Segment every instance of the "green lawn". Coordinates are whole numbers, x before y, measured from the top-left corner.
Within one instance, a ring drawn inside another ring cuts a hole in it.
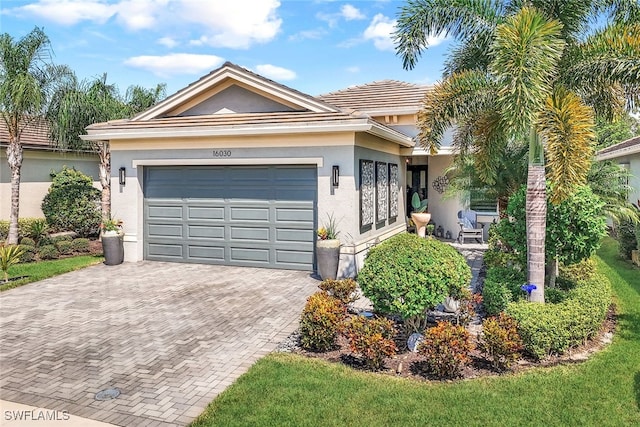
[[[3,284],[3,279],[0,279],[0,292],[64,273],[80,269],[103,261],[103,256],[84,255],[79,256],[55,260],[37,262],[14,265],[9,269],[10,277],[28,276],[27,278]]]
[[[617,300],[619,315],[619,329],[612,344],[586,362],[575,365],[536,369],[516,375],[478,379],[452,383],[423,383],[354,371],[347,367],[287,354],[272,354],[259,361],[241,378],[209,405],[192,426],[421,426],[425,425],[462,426],[633,426],[640,425],[640,270],[618,259],[616,243],[607,238],[599,252],[598,267],[610,277]]]

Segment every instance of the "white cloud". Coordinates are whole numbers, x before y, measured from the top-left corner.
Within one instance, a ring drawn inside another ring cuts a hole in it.
[[[297,76],[295,72],[291,70],[269,64],[256,65],[256,69],[258,73],[274,80],[281,81],[294,80]]]
[[[181,0],[181,8],[176,10],[183,22],[199,25],[203,31],[200,37],[192,41],[193,44],[206,44],[214,47],[241,48],[245,49],[256,43],[264,43],[273,39],[279,31],[283,20],[278,17],[276,12],[281,3],[277,0],[262,0],[257,2],[249,0],[217,1]]]
[[[427,45],[431,47],[437,46],[447,39],[446,35],[440,34],[440,35],[433,36],[435,35],[430,35],[427,39]]]
[[[365,19],[366,17],[360,10],[353,6],[349,4],[346,4],[341,7],[341,14],[347,21],[354,20],[358,20]]]
[[[19,15],[30,15],[49,20],[62,25],[73,25],[81,21],[90,21],[101,24],[117,13],[118,9],[117,5],[113,4],[105,4],[104,2],[95,0],[41,0],[36,2],[11,9],[7,12]]]
[[[2,12],[20,16],[31,16],[69,26],[85,21],[103,24],[112,18],[123,27],[133,31],[146,30],[160,32],[169,27],[173,29],[181,27],[196,35],[196,43],[205,44],[216,47],[239,48],[247,48],[256,43],[264,43],[273,39],[279,31],[282,23],[276,12],[280,5],[280,0],[233,0],[229,1],[179,0],[120,0],[113,2],[102,0],[38,0],[30,4],[5,10]]]
[[[394,43],[392,37],[392,33],[394,32],[397,21],[387,17],[382,14],[376,14],[371,22],[364,32],[363,36],[365,40],[369,40],[373,41],[375,47],[380,50],[394,50]]]
[[[159,39],[158,38],[157,43],[165,46],[170,49],[178,45],[179,43],[174,39],[170,37],[163,37]]]
[[[357,66],[350,66],[346,68],[346,71],[350,73],[359,73],[361,69]]]
[[[327,31],[323,29],[315,29],[311,30],[304,30],[292,35],[288,37],[288,40],[293,41],[299,41],[307,39],[320,39],[327,34]]]
[[[218,67],[224,62],[223,58],[213,55],[206,55],[178,53],[161,56],[138,56],[127,59],[124,63],[129,66],[146,70],[151,72],[161,77],[166,78],[177,75],[189,75],[200,74]]]

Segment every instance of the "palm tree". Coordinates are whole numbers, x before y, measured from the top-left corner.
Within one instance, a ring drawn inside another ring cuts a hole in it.
[[[420,144],[435,153],[444,131],[451,126],[456,125],[455,145],[463,152],[473,152],[480,177],[489,185],[495,182],[497,172],[493,160],[507,145],[520,144],[528,146],[527,201],[526,205],[528,281],[536,285],[531,300],[544,303],[546,178],[554,185],[554,202],[560,202],[586,180],[594,148],[594,116],[612,118],[624,107],[634,107],[640,96],[640,6],[634,0],[568,0],[560,2],[537,1],[411,0],[400,10],[396,35],[397,49],[405,68],[412,68],[426,46],[427,35],[444,33],[458,41],[445,65],[445,76],[425,98],[424,106],[419,115]],[[592,21],[603,25],[597,30],[589,28]]]
[[[68,75],[68,68],[51,64],[51,59],[49,39],[41,29],[37,27],[18,41],[6,33],[0,35],[0,115],[8,130],[9,142],[7,149],[8,162],[11,173],[11,198],[10,223],[7,244],[16,244],[18,240],[18,225],[21,170],[23,158],[23,148],[21,142],[21,134],[26,127],[39,125],[47,109],[51,93],[59,82]]]
[[[85,128],[91,124],[116,119],[128,118],[150,107],[165,97],[165,84],[158,84],[153,90],[134,85],[127,90],[125,97],[121,96],[116,86],[107,82],[107,74],[103,75],[92,80],[80,82],[76,79],[69,80],[69,84],[59,89],[54,97],[54,101],[47,117],[50,124],[52,141],[59,147],[74,149],[90,149],[98,154],[100,164],[99,173],[102,190],[101,203],[102,218],[110,218],[111,192],[111,173],[110,150],[108,141],[83,141],[80,136],[86,133]]]

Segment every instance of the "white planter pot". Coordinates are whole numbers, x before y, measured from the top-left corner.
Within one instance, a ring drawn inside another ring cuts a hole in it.
[[[426,226],[429,222],[431,218],[431,213],[422,213],[412,212],[411,217],[416,227],[416,231],[419,237],[425,237],[426,233]]]
[[[329,239],[325,240],[318,240],[316,243],[316,257],[318,273],[322,280],[329,279],[335,280],[336,279],[340,253],[340,241],[337,239]]]

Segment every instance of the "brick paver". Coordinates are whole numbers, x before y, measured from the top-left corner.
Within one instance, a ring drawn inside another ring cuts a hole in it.
[[[272,350],[297,327],[297,320],[307,297],[317,290],[317,282],[304,272],[155,262],[139,262],[112,266],[98,265],[0,293],[0,399],[63,411],[80,416],[124,426],[165,426],[184,425],[200,413],[210,401],[250,367],[252,363]],[[97,392],[110,387],[120,388],[121,395],[114,400],[98,401],[93,398]]]

